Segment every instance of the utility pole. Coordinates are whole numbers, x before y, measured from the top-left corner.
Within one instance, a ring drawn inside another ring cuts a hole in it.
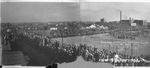
[[[110,51],[111,44],[109,44],[108,52],[109,51]]]
[[[133,43],[131,41],[131,57],[133,57]]]
[[[126,57],[126,53],[127,49],[126,44],[126,34],[125,37],[125,43],[124,54],[125,59]]]
[[[122,11],[120,11],[120,23],[122,19]]]
[[[61,43],[63,47],[63,29],[60,28],[59,32],[61,37]]]
[[[118,44],[116,47],[116,53],[118,53]]]
[[[125,50],[124,56],[125,55],[126,55],[127,48],[126,45],[124,50]]]
[[[132,41],[133,41],[132,37],[133,39],[132,34],[132,24],[130,28],[131,37],[131,57],[133,57],[133,42]],[[130,16],[130,22],[129,20],[130,24],[132,23],[131,18]]]
[[[108,51],[110,51],[111,43],[110,39],[110,35],[108,36],[109,40],[109,44]]]
[[[63,30],[61,31],[62,33],[62,47],[63,45]]]

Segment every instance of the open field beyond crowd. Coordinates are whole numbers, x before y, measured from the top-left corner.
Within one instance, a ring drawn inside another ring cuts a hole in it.
[[[109,49],[109,43],[110,45],[110,49],[111,51],[115,51],[117,50],[116,47],[118,48],[118,52],[120,53],[124,53],[125,51],[125,45],[127,48],[126,52],[129,56],[131,53],[131,42],[130,44],[131,40],[129,39],[124,40],[126,39],[118,39],[111,36],[110,37],[108,33],[105,34],[100,34],[92,35],[84,36],[68,37],[65,38],[64,37],[63,42],[69,44],[74,44],[79,45],[80,43],[84,44],[85,43],[89,46],[93,46],[97,47],[101,49]],[[149,41],[150,43],[150,38],[139,37],[134,40],[133,41],[134,45],[133,43],[134,47],[134,55],[138,55],[136,56],[144,54],[145,55],[150,55],[150,45]],[[62,39],[60,38],[53,38],[53,40],[59,40],[60,42],[60,44]],[[126,45],[125,43],[126,41]]]

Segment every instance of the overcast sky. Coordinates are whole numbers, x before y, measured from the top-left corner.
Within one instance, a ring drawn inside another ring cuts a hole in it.
[[[139,3],[133,2],[112,2],[84,2],[80,3],[76,2],[68,3],[61,2],[57,3],[51,2],[46,3],[44,2],[21,2],[11,2],[7,3],[2,3],[1,10],[2,15],[1,18],[2,22],[45,22],[62,21],[81,21],[79,20],[86,21],[98,21],[102,18],[104,17],[107,21],[110,21],[119,20],[119,11],[122,11],[123,15],[123,19],[129,19],[129,17],[131,17],[135,19],[142,19],[150,21],[150,1],[149,3],[143,2],[137,2]]]
[[[80,14],[79,3],[60,3],[52,2],[54,3],[38,2],[13,2],[9,3],[11,2],[7,3],[2,3],[2,22],[44,22],[61,21],[79,21],[80,19]]]
[[[116,2],[111,3],[113,2],[109,2],[105,3],[107,2],[95,3],[87,2],[85,3],[81,3],[81,12],[82,20],[94,21],[101,20],[99,19],[104,17],[107,21],[119,20],[120,19],[119,14],[120,11],[122,11],[122,19],[129,19],[129,17],[131,17],[135,19],[142,19],[150,21],[150,1],[149,3],[145,2],[121,2],[123,3],[119,2],[114,3]]]

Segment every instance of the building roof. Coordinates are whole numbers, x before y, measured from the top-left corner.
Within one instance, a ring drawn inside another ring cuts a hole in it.
[[[121,20],[121,22],[124,22],[129,23],[129,20]]]
[[[143,20],[134,20],[133,23],[136,22],[136,23],[141,22],[143,22]]]
[[[30,60],[29,56],[24,56],[24,58],[27,62],[28,61]]]
[[[2,44],[2,50],[11,50],[11,46],[10,45],[6,45]]]
[[[22,51],[14,51],[10,52],[3,52],[2,57],[2,65],[16,65],[25,63],[25,61]]]

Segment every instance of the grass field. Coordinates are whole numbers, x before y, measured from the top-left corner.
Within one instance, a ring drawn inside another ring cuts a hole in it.
[[[97,47],[101,49],[108,49],[109,47],[109,43],[110,45],[110,50],[112,51],[116,51],[117,49],[119,53],[124,53],[125,51],[125,46],[127,47],[126,52],[129,56],[131,53],[131,42],[130,44],[131,40],[129,39],[124,40],[126,39],[118,39],[111,36],[108,35],[110,34],[105,33],[107,34],[102,34],[92,35],[84,36],[68,37],[63,39],[64,41],[64,43],[72,44],[76,44],[79,45],[80,43],[84,43],[88,45],[89,46],[93,46]],[[139,37],[137,38],[134,40],[133,39],[133,43],[134,49],[133,47],[134,51],[134,55],[138,56],[139,55],[143,54],[146,55],[150,55],[150,45],[149,41],[150,43],[150,38]],[[53,40],[57,40],[61,42],[61,38],[53,38]],[[127,42],[126,44],[124,43]],[[118,45],[118,50],[117,48]]]

